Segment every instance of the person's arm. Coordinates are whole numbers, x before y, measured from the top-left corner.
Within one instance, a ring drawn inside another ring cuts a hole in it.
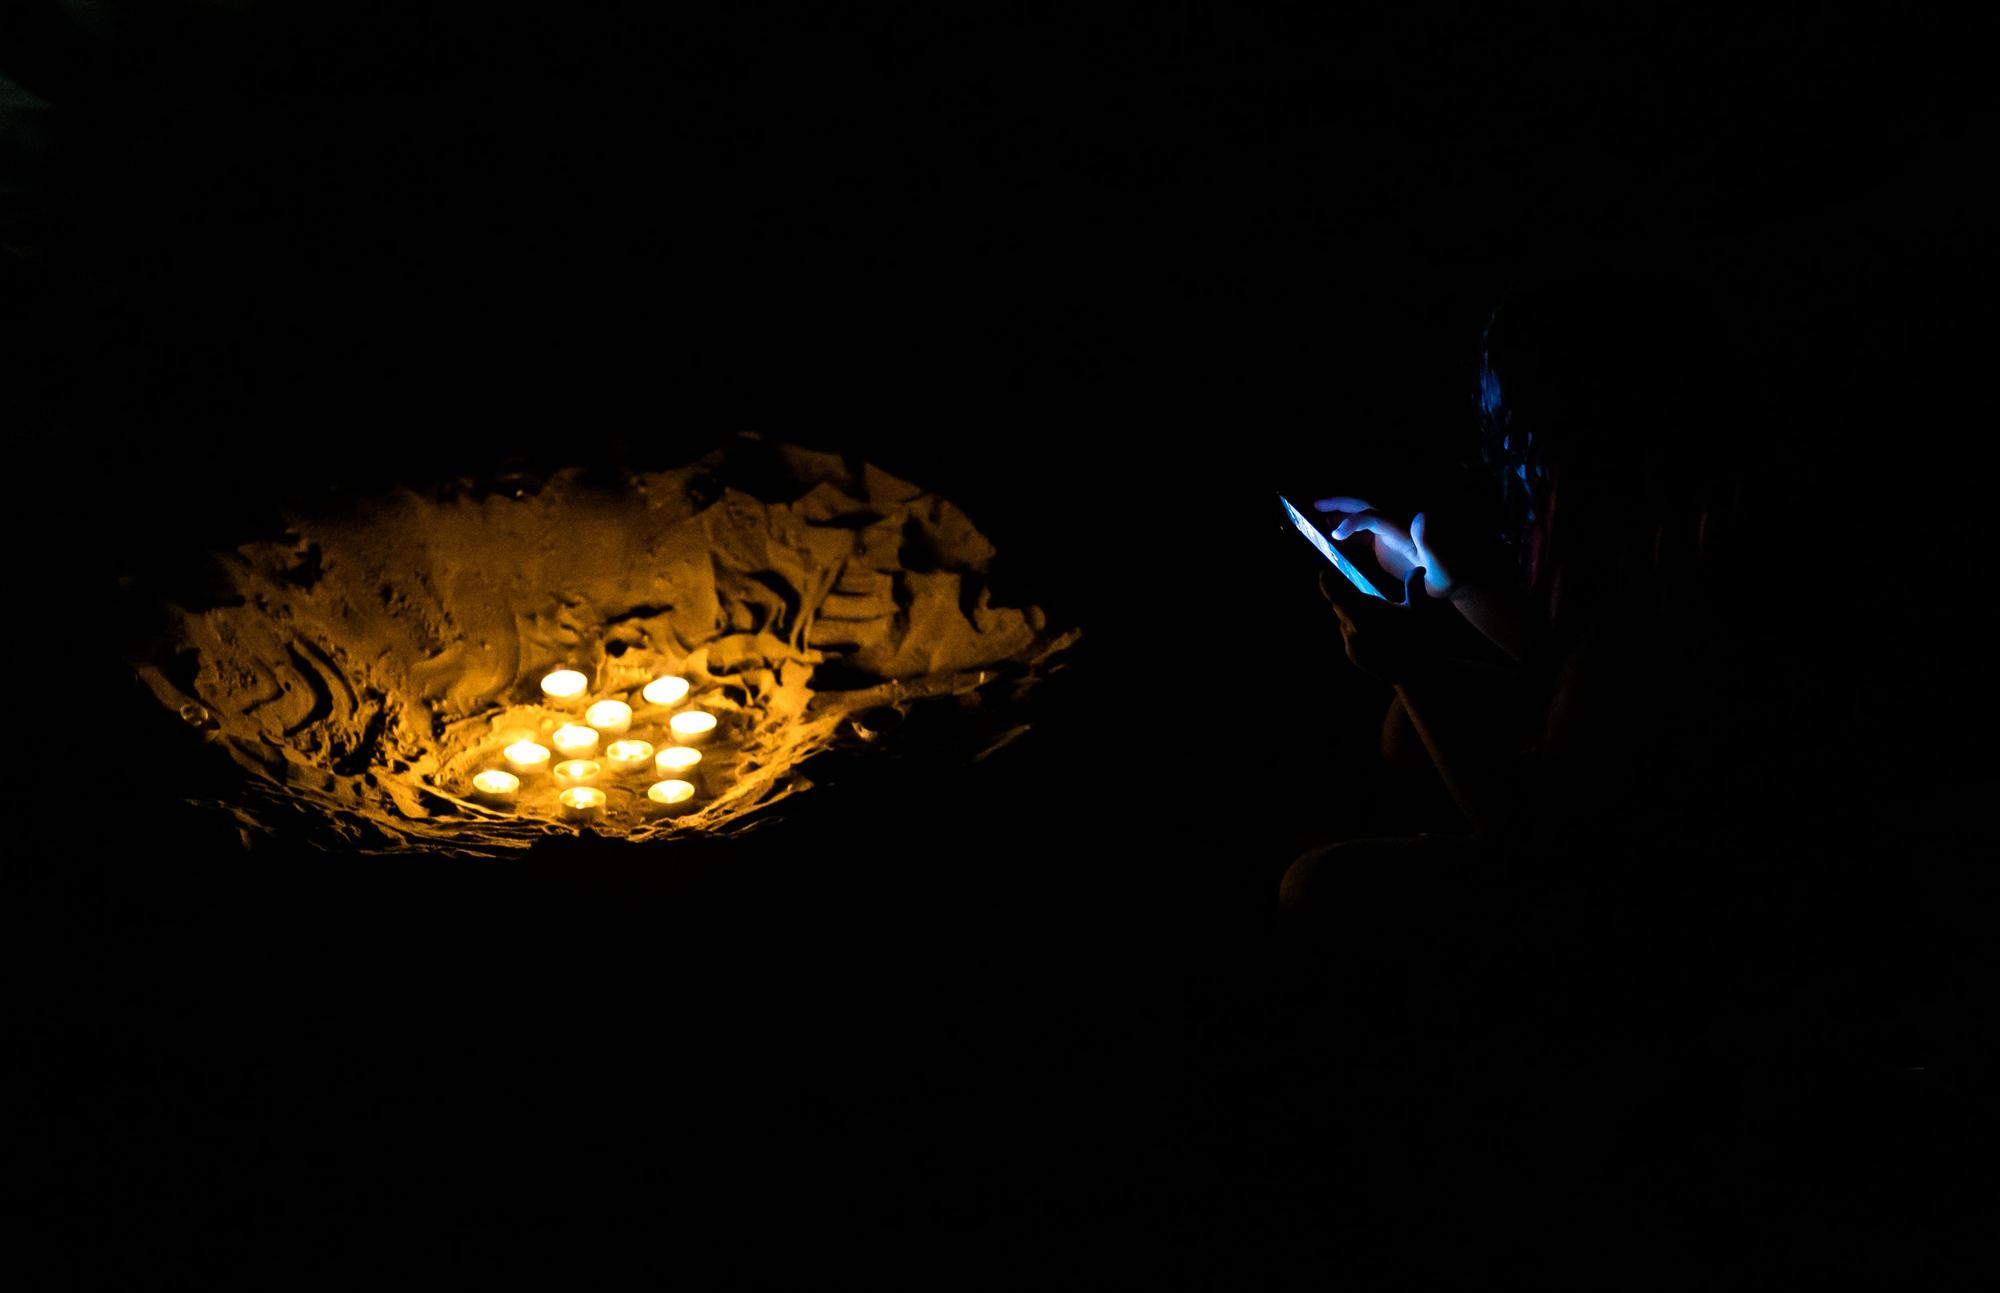
[[[1404,602],[1396,605],[1357,595],[1335,575],[1322,576],[1321,585],[1340,622],[1346,652],[1353,665],[1393,686],[1446,789],[1474,833],[1489,838],[1507,828],[1519,802],[1515,753],[1523,738],[1523,680],[1519,668],[1440,655],[1431,648],[1439,625],[1422,623],[1425,617],[1437,614],[1416,589],[1420,568],[1406,576]]]
[[[1545,619],[1527,599],[1516,591],[1465,581],[1452,583],[1442,596],[1473,627],[1516,663],[1526,661],[1541,644],[1546,628]]]
[[[1505,722],[1496,730],[1491,720],[1496,708],[1504,712],[1512,706],[1494,704],[1491,695],[1472,699],[1462,693],[1482,665],[1460,661],[1444,667],[1434,664],[1414,669],[1392,685],[1452,801],[1476,836],[1486,840],[1498,837],[1510,830],[1521,799],[1514,757],[1518,729]],[[1503,689],[1510,700],[1519,680],[1510,674],[1484,679],[1488,688]],[[1447,672],[1463,667],[1467,673]]]

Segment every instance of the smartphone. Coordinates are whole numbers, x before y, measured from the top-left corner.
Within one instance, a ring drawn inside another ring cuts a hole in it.
[[[1386,597],[1357,569],[1351,561],[1337,550],[1328,534],[1317,528],[1280,493],[1278,497],[1286,519],[1361,592],[1386,601]]]

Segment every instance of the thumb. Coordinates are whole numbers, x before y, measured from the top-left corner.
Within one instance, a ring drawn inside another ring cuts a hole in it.
[[[1428,544],[1427,533],[1428,527],[1427,514],[1420,512],[1412,519],[1410,530],[1417,561],[1429,572],[1435,572],[1430,584],[1441,594],[1454,583],[1449,572],[1444,567]]]
[[[1428,520],[1426,512],[1419,512],[1412,519],[1410,530],[1412,541],[1419,563],[1430,569],[1439,569],[1439,565],[1428,541]],[[1444,573],[1439,570],[1441,579]]]

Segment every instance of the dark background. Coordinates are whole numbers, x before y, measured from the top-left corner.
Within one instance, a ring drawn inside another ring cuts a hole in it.
[[[1976,1221],[1991,1217],[1985,956],[1989,696],[1974,630],[1985,591],[1986,238],[1978,32],[1949,20],[1802,7],[1572,6],[1503,19],[1481,6],[903,6],[612,19],[441,5],[64,4],[5,11],[4,373],[19,590],[66,695],[102,689],[159,776],[99,810],[40,817],[12,852],[27,953],[17,1034],[29,1067],[27,1204],[79,1283],[340,1282],[390,1268],[454,1280],[533,1268],[923,1280],[1252,1287],[1285,1276],[1428,1288],[1462,1270],[1550,1282],[1575,1265],[1672,1287],[1759,1287],[1825,1267],[1910,1286],[1970,1278]],[[1485,312],[1519,282],[1606,267],[1675,274],[1708,300],[1746,371],[1747,454],[1787,466],[1787,513],[1770,527],[1769,604],[1826,679],[1867,802],[1803,831],[1860,897],[1803,925],[1681,1083],[1552,1125],[1612,1166],[1578,1183],[1471,1116],[1456,1075],[1353,1047],[1273,928],[1276,877],[1305,846],[1409,824],[1371,762],[1383,692],[1342,665],[1303,546],[1274,534],[1267,493],[1374,492],[1409,504],[1469,443],[1471,362]],[[257,532],[285,498],[566,462],[669,467],[741,429],[862,456],[958,500],[1002,549],[1002,584],[1087,633],[1030,739],[973,768],[914,759],[817,793],[758,838],[663,858],[585,842],[499,866],[392,862],[238,846],[233,828],[182,804],[214,771],[161,754],[179,734],[119,679],[119,577],[172,581],[196,550]]]

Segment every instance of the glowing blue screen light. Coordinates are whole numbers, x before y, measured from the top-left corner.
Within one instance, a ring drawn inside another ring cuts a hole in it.
[[[1283,496],[1279,494],[1279,500],[1286,514],[1294,526],[1361,592],[1382,600],[1387,600],[1357,568],[1334,547],[1329,537],[1314,526]]]

